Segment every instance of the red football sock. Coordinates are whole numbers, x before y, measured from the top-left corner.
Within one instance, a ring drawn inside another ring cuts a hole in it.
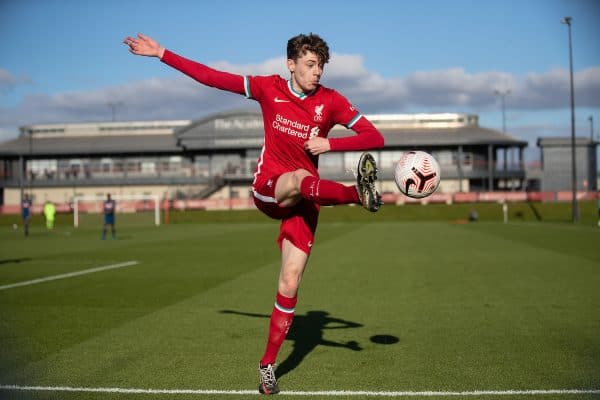
[[[294,308],[297,301],[297,297],[289,298],[277,293],[276,298],[276,302],[271,315],[268,341],[265,352],[260,362],[262,366],[275,363],[276,358],[280,348],[291,326],[294,315]]]
[[[329,180],[323,180],[313,176],[306,176],[301,183],[301,194],[303,198],[313,201],[321,205],[328,205],[345,204],[360,203],[360,201],[355,186],[346,186],[337,182]]]

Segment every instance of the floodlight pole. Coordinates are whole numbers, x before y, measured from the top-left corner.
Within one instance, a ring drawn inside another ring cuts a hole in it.
[[[594,152],[594,156],[595,156],[599,153],[597,153],[596,145],[594,142],[594,133],[593,116],[590,115],[588,119],[589,119],[590,123],[590,144],[591,148]],[[598,172],[597,174],[598,166],[598,159],[599,158],[595,157],[596,161],[593,165],[595,167],[593,173],[595,178],[594,185],[596,190],[600,190],[596,182],[598,181]]]
[[[572,222],[577,222],[579,219],[579,212],[577,200],[577,185],[576,162],[575,131],[575,116],[574,95],[573,72],[572,47],[572,42],[571,25],[572,17],[566,17],[562,18],[561,23],[568,25],[569,51],[570,77],[570,96],[571,118],[571,135],[572,181]]]
[[[510,89],[507,89],[502,91],[500,90],[494,90],[494,94],[500,97],[501,99],[502,121],[502,132],[506,134],[506,106],[505,108],[506,103],[505,100],[507,95],[511,93]],[[507,154],[505,148],[504,153],[504,169],[506,170],[507,161],[506,158]],[[511,166],[512,168],[513,159],[512,154],[513,156],[512,150],[511,148]]]
[[[506,133],[506,119],[505,104],[505,100],[506,96],[510,94],[512,92],[510,90],[506,90],[502,91],[498,90],[493,91],[496,95],[501,97],[502,117],[502,127],[503,133]]]
[[[33,157],[33,131],[31,128],[28,133],[29,133],[28,137],[29,149],[29,159],[26,163],[26,164],[29,168],[27,179],[28,179],[28,188],[29,196],[32,196],[32,191],[33,169],[33,165],[32,161]]]
[[[113,122],[116,121],[116,108],[119,107],[123,106],[125,104],[122,102],[108,102],[107,104],[111,109],[112,116],[112,120]]]

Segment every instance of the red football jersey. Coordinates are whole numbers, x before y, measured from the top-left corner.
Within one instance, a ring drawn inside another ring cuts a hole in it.
[[[298,93],[292,87],[290,82],[278,76],[249,76],[244,78],[246,96],[259,102],[262,112],[264,124],[264,143],[261,155],[259,160],[257,173],[266,172],[270,175],[276,175],[302,168],[307,170],[314,175],[318,175],[318,156],[313,156],[304,149],[305,142],[315,136],[326,137],[333,126],[339,124],[351,127],[361,114],[342,96],[334,90],[320,86],[311,94]]]
[[[213,69],[205,65],[182,57],[166,49],[161,61],[186,74],[202,84],[243,95],[259,102],[262,110],[264,125],[264,142],[255,177],[261,173],[272,176],[303,168],[318,176],[318,156],[313,156],[304,149],[304,143],[311,138],[317,136],[326,137],[333,125],[340,124],[352,129],[359,135],[329,140],[331,151],[364,150],[383,147],[383,138],[376,128],[351,105],[348,100],[335,90],[320,86],[309,94],[295,92],[290,82],[276,75],[270,76],[243,76]]]

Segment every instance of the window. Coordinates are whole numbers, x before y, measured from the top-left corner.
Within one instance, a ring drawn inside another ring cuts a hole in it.
[[[381,159],[379,162],[379,169],[381,170],[385,169],[390,170],[394,168],[395,164],[401,157],[405,153],[402,151],[381,151]]]
[[[218,176],[237,174],[239,174],[241,170],[241,156],[237,154],[226,154],[224,155],[217,155],[213,156],[211,160],[213,175]]]
[[[319,157],[319,171],[322,173],[344,173],[343,162],[343,153],[326,153]]]
[[[104,158],[100,160],[100,170],[103,172],[110,172],[112,171],[113,163],[112,159],[110,158]]]
[[[208,177],[210,174],[210,163],[209,156],[205,155],[200,155],[195,157],[194,161],[194,165],[195,175],[201,177]]]

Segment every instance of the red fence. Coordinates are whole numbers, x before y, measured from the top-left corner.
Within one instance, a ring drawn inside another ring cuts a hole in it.
[[[542,202],[571,201],[572,197],[572,192],[568,191],[560,192],[462,192],[450,194],[451,193],[435,193],[428,197],[423,199],[414,199],[395,193],[382,195],[385,204],[413,204],[444,203],[448,204],[459,203],[492,202]],[[598,192],[577,192],[577,200],[594,200],[598,198]]]
[[[424,199],[412,199],[397,193],[386,193],[382,195],[382,199],[385,204],[441,204],[488,202],[562,202],[571,201],[573,192],[567,191],[559,192],[490,192],[446,193],[436,193]],[[188,210],[210,210],[251,209],[255,207],[252,199],[223,199],[219,200],[207,199],[205,200],[175,200],[171,201],[163,200],[160,205],[162,210],[168,209],[181,211]],[[120,200],[118,204],[117,212],[153,211],[153,202],[147,201],[132,201]],[[101,213],[100,203],[87,203],[83,202],[79,204],[79,213]],[[19,214],[21,209],[19,205],[0,206],[0,214]],[[598,200],[598,192],[577,192],[577,200]],[[73,211],[71,204],[56,204],[57,213],[69,213]],[[37,214],[42,212],[43,204],[33,205],[32,213]]]

